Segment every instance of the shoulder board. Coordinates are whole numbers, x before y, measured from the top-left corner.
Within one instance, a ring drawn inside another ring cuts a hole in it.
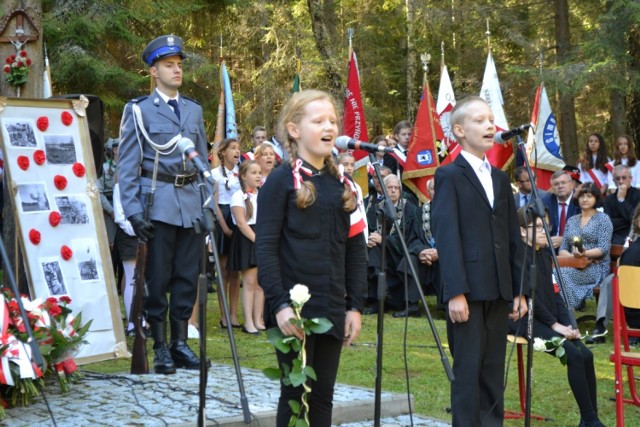
[[[145,96],[139,96],[141,97],[134,98],[129,101],[131,103],[138,103],[148,98],[148,95],[143,95]]]
[[[193,99],[183,95],[180,95],[180,97],[186,100],[188,100],[197,104],[199,105],[201,104],[197,101]]]

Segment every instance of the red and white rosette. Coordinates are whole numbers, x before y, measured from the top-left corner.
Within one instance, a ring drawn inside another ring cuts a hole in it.
[[[308,176],[311,176],[313,172],[309,169],[303,166],[303,162],[301,159],[297,159],[292,170],[293,181],[294,185],[294,189],[297,190],[302,187],[303,180],[301,174],[301,172]]]

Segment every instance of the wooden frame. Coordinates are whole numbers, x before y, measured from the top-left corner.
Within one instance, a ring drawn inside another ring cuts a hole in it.
[[[70,296],[74,315],[82,312],[83,321],[94,319],[87,338],[88,343],[81,347],[76,357],[77,363],[87,363],[128,356],[104,219],[96,185],[97,175],[93,160],[86,111],[88,101],[84,96],[77,100],[0,98],[0,140],[3,149],[5,190],[9,193],[16,224],[16,236],[22,250],[30,293],[33,299],[64,295]]]

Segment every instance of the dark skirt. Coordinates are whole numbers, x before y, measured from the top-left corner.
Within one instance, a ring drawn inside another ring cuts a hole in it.
[[[119,227],[118,227],[115,234],[115,244],[117,248],[120,259],[124,261],[135,259],[136,253],[137,248],[138,238],[134,236],[130,236]]]
[[[227,263],[227,269],[231,271],[241,271],[258,266],[257,265],[255,254],[255,244],[251,241],[236,227],[234,230],[231,240],[229,255]],[[255,231],[254,225],[250,225],[251,229]]]
[[[231,237],[227,237],[224,233],[221,226],[216,222],[216,237],[219,256],[225,256],[229,255],[231,241]],[[233,231],[236,227],[232,220],[231,211],[230,205],[224,205],[220,204],[219,207],[221,211],[227,227]]]

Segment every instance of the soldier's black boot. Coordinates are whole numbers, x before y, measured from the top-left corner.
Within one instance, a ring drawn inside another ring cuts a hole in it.
[[[153,350],[154,348],[154,369],[157,374],[172,374],[176,373],[176,366],[173,361],[168,347],[166,341],[166,322],[153,322],[151,325],[151,332],[154,342]]]
[[[170,351],[171,357],[178,368],[184,368],[190,370],[198,370],[200,366],[200,360],[189,347],[186,342],[188,335],[188,320],[180,321],[171,320],[170,324],[171,328],[171,340]]]

